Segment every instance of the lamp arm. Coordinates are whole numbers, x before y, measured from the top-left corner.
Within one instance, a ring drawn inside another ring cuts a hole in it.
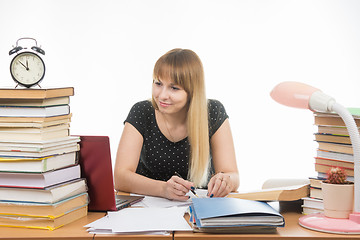
[[[332,111],[338,113],[343,120],[347,129],[348,130],[352,145],[353,150],[354,162],[354,212],[356,213],[360,213],[360,157],[360,136],[358,128],[353,117],[347,109],[341,105],[335,102],[332,107]]]

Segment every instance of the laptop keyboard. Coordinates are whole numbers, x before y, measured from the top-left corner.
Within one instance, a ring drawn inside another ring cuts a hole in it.
[[[116,204],[117,205],[121,204],[127,201],[128,200],[120,199],[116,198],[115,200]]]

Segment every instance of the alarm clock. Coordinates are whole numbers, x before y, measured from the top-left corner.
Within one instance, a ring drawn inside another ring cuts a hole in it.
[[[38,54],[45,55],[45,51],[41,49],[41,48],[37,46],[37,41],[33,38],[21,38],[18,39],[14,48],[9,51],[9,55],[16,54],[13,58],[10,64],[10,73],[12,78],[17,84],[15,88],[19,85],[29,88],[35,85],[41,86],[38,84],[42,81],[45,75],[45,64],[43,60]],[[35,46],[33,46],[29,49],[22,47],[18,44],[20,40],[24,40],[26,39],[35,41]]]

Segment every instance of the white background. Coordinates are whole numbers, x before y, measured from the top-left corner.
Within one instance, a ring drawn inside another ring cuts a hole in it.
[[[172,48],[188,48],[194,50],[202,59],[205,69],[207,96],[222,101],[230,117],[241,180],[240,190],[260,188],[267,178],[305,178],[315,175],[314,160],[316,144],[313,140],[313,117],[310,111],[290,108],[277,104],[268,96],[274,86],[283,81],[301,81],[319,88],[346,107],[360,107],[359,92],[360,76],[360,1],[308,0],[250,1],[234,0],[97,0],[0,0],[0,87],[15,86],[9,74],[10,57],[8,53],[19,37],[34,37],[46,52],[44,59],[47,69],[42,86],[74,86],[76,95],[70,98],[72,115],[71,134],[94,135],[105,135],[110,136],[113,162],[124,121],[131,107],[135,102],[150,98],[153,65],[160,56]],[[33,42],[23,42],[22,46],[32,46]]]

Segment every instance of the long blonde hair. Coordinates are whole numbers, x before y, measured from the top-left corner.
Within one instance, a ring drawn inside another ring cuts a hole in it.
[[[209,168],[209,157],[210,153],[209,140],[208,115],[208,109],[205,91],[205,87],[203,66],[201,61],[197,54],[191,50],[178,48],[171,50],[159,58],[154,67],[153,75],[153,79],[156,80],[169,77],[175,84],[181,86],[187,92],[189,100],[189,104],[187,116],[187,124],[188,138],[190,145],[190,152],[188,178],[191,181],[198,187],[204,186],[208,180]],[[154,98],[152,98],[152,103],[155,109],[158,109]]]

